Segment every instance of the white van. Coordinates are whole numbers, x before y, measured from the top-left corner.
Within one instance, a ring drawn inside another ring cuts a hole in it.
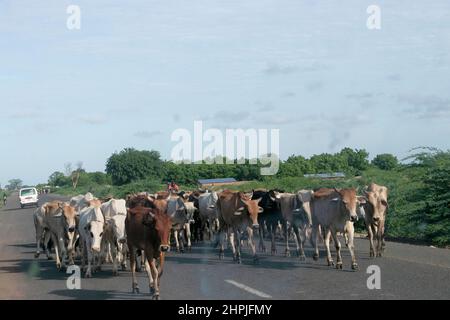
[[[23,208],[27,205],[32,205],[38,207],[38,193],[36,189],[37,188],[30,187],[28,188],[24,188],[20,189],[19,194],[20,205],[22,209]]]

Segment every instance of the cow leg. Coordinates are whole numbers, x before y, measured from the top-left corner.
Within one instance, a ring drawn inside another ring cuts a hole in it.
[[[35,258],[39,258],[40,254],[41,244],[43,236],[44,231],[42,226],[41,226],[37,220],[36,216],[35,219],[36,239],[36,252],[34,256]]]
[[[275,236],[276,229],[272,223],[269,227],[271,239],[271,255],[276,255],[277,251],[276,249]]]
[[[258,232],[259,234],[259,250],[262,252],[266,252],[266,249],[264,241],[264,232],[263,228],[259,228]]]
[[[327,258],[327,262],[328,266],[334,266],[334,262],[331,255],[330,246],[330,242],[331,230],[328,228],[324,228],[324,242],[326,250]]]
[[[299,234],[299,229],[297,225],[293,225],[292,228],[294,237],[294,241],[296,246],[296,254],[299,258],[301,255],[301,251],[303,251],[303,250],[300,246],[300,238],[296,235]],[[304,256],[304,253],[303,254]]]
[[[286,220],[283,226],[284,227],[284,231],[286,243],[285,256],[288,257],[290,256],[289,241],[289,233],[290,229]]]
[[[87,253],[87,262],[88,264],[87,269],[85,273],[85,277],[87,278],[91,278],[92,276],[92,265],[91,267],[93,260],[93,255],[92,250],[89,244],[89,247],[85,244],[87,248],[86,247]]]
[[[191,251],[191,238],[190,223],[187,223],[186,222],[184,230],[185,229],[187,244],[187,249],[190,253]]]
[[[304,244],[306,239],[305,230],[306,229],[301,228],[297,228],[297,231],[298,237],[297,237],[299,245],[299,249],[300,249],[299,253],[299,257],[301,261],[305,261],[306,259],[305,253],[304,250]]]
[[[311,244],[314,249],[313,260],[316,261],[319,259],[318,239],[318,226],[314,226],[314,224],[311,231],[311,236],[310,240]]]
[[[336,252],[336,260],[337,258],[336,264],[336,268],[338,269],[342,269],[342,259],[340,249],[341,251],[341,245],[339,239],[338,239],[336,230],[331,230],[331,234],[333,238],[333,240],[335,244]]]
[[[118,260],[121,266],[121,270],[124,271],[126,271],[126,260],[127,254],[126,245],[119,243],[118,246],[118,254],[119,258]]]
[[[159,274],[158,269],[156,265],[156,259],[153,259],[152,257],[150,264],[151,274],[152,272],[153,278],[153,286],[154,290],[153,295],[153,300],[159,300],[160,296],[159,281]]]
[[[222,229],[219,233],[219,258],[221,261],[224,257],[224,244],[226,240],[225,239],[225,233]]]
[[[350,252],[352,261],[351,269],[356,270],[358,269],[358,263],[357,265],[354,249],[354,227],[352,222],[347,222],[348,226],[347,225],[348,244],[348,248]]]
[[[250,246],[252,250],[253,256],[253,260],[255,264],[257,264],[259,260],[257,255],[256,248],[253,237],[254,233],[252,228],[250,227],[247,228],[248,238],[248,243]]]
[[[145,264],[145,256],[143,251],[141,250],[139,250],[140,256],[140,264],[137,264],[136,271],[138,272],[142,272],[144,268]]]
[[[237,257],[236,252],[236,245],[234,231],[233,229],[230,233],[228,229],[227,236],[228,234],[228,242],[231,247],[233,256],[233,260],[236,261]]]
[[[153,295],[155,291],[154,284],[155,284],[154,279],[154,277],[152,273],[151,266],[148,260],[146,258],[144,265],[145,265],[145,269],[147,273],[149,284],[149,289],[150,295]],[[149,253],[149,256],[151,256],[151,253]]]
[[[176,244],[176,251],[179,252],[180,252],[180,246],[178,236],[178,230],[174,230],[174,236]]]
[[[132,293],[139,293],[139,289],[137,280],[136,275],[136,252],[137,250],[131,246],[129,246],[130,258],[130,267],[132,274]]]
[[[56,266],[59,272],[61,269],[61,264],[59,252],[59,246],[56,237],[52,235],[52,237],[51,238],[54,244],[55,251],[56,265]]]
[[[236,262],[239,264],[241,264],[241,234],[240,230],[236,229],[233,231],[235,236],[236,254]]]
[[[80,239],[83,240],[80,242],[81,258],[81,268],[82,272],[84,272],[86,265],[87,250],[86,246],[84,242],[84,239]]]
[[[52,258],[51,253],[49,247],[49,242],[52,238],[50,233],[48,231],[44,231],[44,239],[43,244],[44,248],[47,258],[47,260],[52,260]]]
[[[383,238],[384,232],[384,222],[380,221],[378,229],[377,238],[377,257],[381,257],[384,249],[384,236]]]
[[[375,256],[374,243],[373,238],[374,234],[373,231],[372,226],[371,224],[367,224],[367,229],[369,238],[370,250],[370,254],[369,252],[370,257],[374,257]]]
[[[113,276],[117,276],[118,274],[118,261],[119,251],[117,245],[113,244],[110,245],[111,250],[112,260],[113,265],[112,270]]]

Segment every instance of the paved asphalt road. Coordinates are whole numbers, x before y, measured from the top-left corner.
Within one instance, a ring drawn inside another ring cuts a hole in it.
[[[344,270],[336,270],[327,266],[321,251],[321,259],[317,262],[312,261],[311,247],[307,248],[307,261],[302,263],[295,257],[273,256],[261,253],[259,265],[253,265],[248,248],[244,248],[243,262],[240,266],[234,263],[228,251],[224,261],[219,261],[217,252],[207,244],[194,246],[192,253],[178,254],[174,252],[169,252],[161,286],[161,299],[168,299],[281,299],[450,299],[450,250],[388,242],[386,256],[382,258],[370,259],[368,253],[368,241],[359,238],[356,242],[357,258],[361,270],[355,272],[350,269],[350,259],[347,249],[343,250]],[[67,290],[66,285],[67,274],[56,271],[54,261],[47,261],[44,256],[34,260],[35,236],[32,214],[35,208],[19,209],[17,196],[11,196],[6,207],[0,209],[0,299],[149,299],[146,274],[141,272],[138,279],[142,294],[131,294],[131,276],[128,271],[122,272],[116,277],[112,276],[110,266],[105,266],[101,272],[94,274],[94,278],[81,280],[81,290]],[[381,270],[381,290],[369,290],[366,283],[369,276],[366,272],[369,265],[378,265]],[[41,203],[55,197],[41,196]],[[278,244],[278,252],[283,252],[282,244]]]

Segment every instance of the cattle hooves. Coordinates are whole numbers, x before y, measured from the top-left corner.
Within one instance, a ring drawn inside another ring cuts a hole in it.
[[[276,255],[277,251],[275,250],[271,250],[271,255]]]
[[[304,255],[300,255],[299,260],[303,262],[306,261],[306,256]]]
[[[34,258],[39,258],[40,254],[41,253],[35,253],[34,256]]]
[[[160,300],[160,298],[159,294],[154,294],[156,295],[153,295],[152,299],[155,300]]]
[[[285,256],[288,257],[290,257],[291,256],[290,251],[286,250],[285,252]]]
[[[126,271],[127,269],[128,268],[124,265],[122,265],[121,268],[122,271]]]
[[[52,260],[54,259],[50,256],[47,256],[47,260]]]
[[[353,263],[351,268],[353,269],[351,270],[358,270],[359,268],[358,264],[357,263]]]
[[[253,259],[253,263],[255,264],[259,264],[259,258],[258,257],[254,257]]]
[[[338,269],[342,270],[343,268],[342,262],[338,262],[336,265],[336,269]]]
[[[316,261],[318,261],[319,257],[319,255],[318,254],[314,254],[313,256],[313,260]]]
[[[132,289],[132,293],[135,294],[139,294],[140,292],[139,287],[135,287]]]
[[[331,267],[335,266],[334,262],[335,261],[332,260],[328,261],[328,266],[332,266]]]

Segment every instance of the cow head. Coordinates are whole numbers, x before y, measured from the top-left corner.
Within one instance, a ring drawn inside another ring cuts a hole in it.
[[[126,216],[122,214],[117,214],[110,219],[109,222],[111,224],[115,239],[116,239],[119,244],[125,244],[126,242],[125,227],[125,222]]]
[[[64,216],[64,222],[66,234],[69,241],[68,242],[68,251],[72,250],[75,243],[76,237],[76,231],[78,219],[76,209],[73,207],[69,205],[64,203],[65,204],[61,204],[62,215]]]
[[[262,212],[263,212],[263,208],[259,207],[259,203],[261,200],[261,198],[254,200],[248,200],[241,198],[240,199],[240,203],[242,206],[238,208],[234,214],[237,215],[247,214],[252,222],[253,229],[254,228],[259,228],[258,218],[258,214]]]
[[[281,198],[281,192],[274,190],[270,190],[269,192],[269,196],[271,200],[275,202]]]
[[[348,215],[348,219],[353,222],[357,221],[358,220],[357,209],[358,205],[358,201],[356,191],[357,190],[353,188],[351,189],[335,189],[335,191],[338,195],[338,197],[332,199],[332,201],[339,202],[340,202],[343,207],[343,211]]]
[[[364,193],[366,201],[367,212],[375,224],[377,224],[384,220],[385,214],[388,207],[388,204],[386,200],[379,196],[376,192],[370,191],[365,191]]]
[[[312,217],[311,208],[310,204],[314,194],[314,191],[310,190],[301,190],[297,192],[297,197],[299,202],[300,202],[303,209],[306,214],[306,215],[308,222],[309,227],[313,226],[312,225]]]
[[[94,208],[95,212],[95,219],[89,222],[85,228],[85,230],[90,238],[91,238],[91,249],[95,252],[100,252],[102,236],[103,236],[104,226],[104,220],[103,215],[101,212],[100,208]]]
[[[156,208],[143,208],[147,214],[146,215],[143,220],[143,224],[155,230],[157,234],[158,239],[160,243],[159,249],[163,252],[169,251],[170,245],[169,240],[170,236],[170,232],[172,227],[172,220],[167,214],[163,213]]]

